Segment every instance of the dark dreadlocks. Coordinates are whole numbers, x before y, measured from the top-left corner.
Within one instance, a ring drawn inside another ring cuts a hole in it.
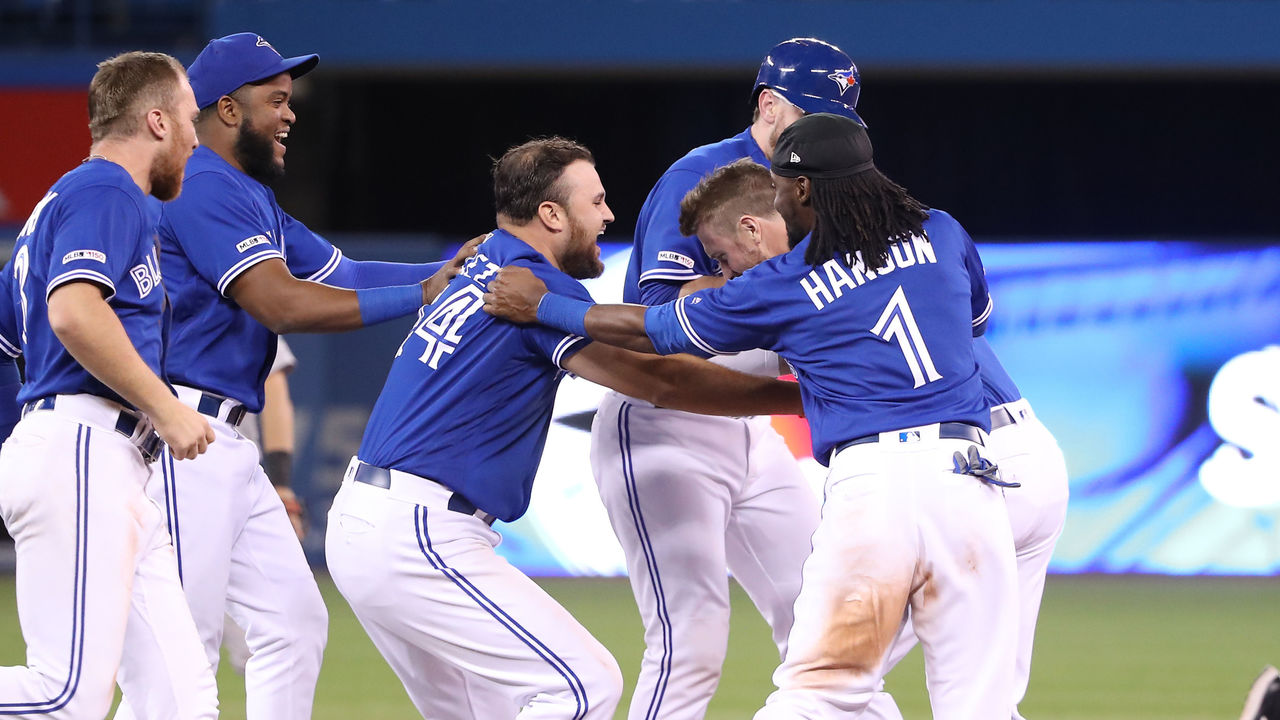
[[[874,271],[885,265],[891,243],[906,239],[913,235],[922,235],[928,208],[877,169],[873,168],[859,174],[837,178],[809,178],[811,190],[810,202],[816,216],[805,260],[815,266],[833,258],[850,255],[860,254],[867,268]]]

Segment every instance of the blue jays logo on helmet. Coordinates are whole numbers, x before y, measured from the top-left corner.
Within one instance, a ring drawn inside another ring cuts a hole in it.
[[[855,68],[851,68],[847,70],[838,70],[826,76],[838,85],[841,97],[851,87],[856,87],[860,78]]]
[[[753,94],[753,102],[763,88],[771,88],[807,114],[822,112],[838,114],[865,125],[855,109],[859,98],[861,83],[857,68],[848,55],[832,44],[813,38],[792,38],[776,45],[762,61]]]

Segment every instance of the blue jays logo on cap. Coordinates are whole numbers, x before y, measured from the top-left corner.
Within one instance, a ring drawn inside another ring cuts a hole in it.
[[[839,86],[841,96],[851,87],[856,86],[858,79],[856,70],[851,68],[847,70],[839,70],[829,74],[827,77],[835,82]]]
[[[269,48],[278,55],[282,55],[268,42],[260,36],[257,36],[256,46],[261,47],[265,47]]]
[[[261,81],[285,72],[295,79],[310,71],[318,64],[319,57],[315,54],[284,58],[270,43],[255,33],[235,33],[211,41],[188,67],[188,77],[199,107],[204,108],[246,84]]]

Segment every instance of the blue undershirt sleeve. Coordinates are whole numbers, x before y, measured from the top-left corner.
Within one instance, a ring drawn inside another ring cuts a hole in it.
[[[376,261],[358,261],[342,256],[331,273],[321,280],[324,284],[347,289],[361,289],[379,287],[405,285],[419,283],[432,275],[445,265],[447,261],[427,263],[403,263]]]

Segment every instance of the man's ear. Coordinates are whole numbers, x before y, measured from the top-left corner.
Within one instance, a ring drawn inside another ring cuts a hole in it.
[[[147,128],[155,139],[161,140],[167,137],[170,129],[170,120],[160,108],[152,108],[146,112],[145,120]]]
[[[779,102],[776,96],[766,88],[759,93],[757,100],[757,109],[760,117],[770,124],[776,122],[778,110]]]
[[[221,122],[228,127],[234,127],[240,124],[242,117],[241,110],[236,100],[226,94],[216,101],[216,114]]]
[[[796,196],[798,201],[803,205],[809,205],[811,200],[811,190],[810,179],[806,176],[800,176],[796,178]]]
[[[758,246],[761,241],[760,225],[758,219],[752,216],[743,214],[739,219],[738,226],[741,232],[745,233],[747,238],[751,239]]]
[[[563,207],[552,201],[543,201],[538,207],[538,217],[549,231],[555,232],[559,232],[565,229],[567,225],[567,218]]]

